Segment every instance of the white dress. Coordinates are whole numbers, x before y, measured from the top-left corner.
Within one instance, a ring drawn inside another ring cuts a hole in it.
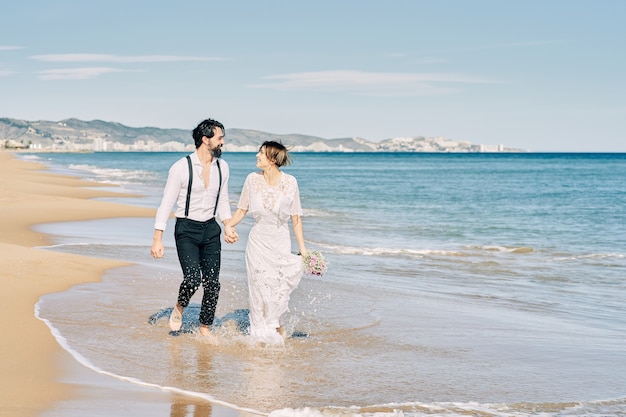
[[[250,310],[250,334],[253,343],[260,342],[271,344],[283,344],[283,340],[276,330],[281,324],[282,315],[287,312],[290,295],[300,282],[304,272],[304,265],[300,255],[291,253],[291,238],[289,226],[291,215],[302,215],[298,186],[295,177],[282,172],[278,186],[268,186],[261,172],[255,172],[247,175],[237,208],[247,209],[255,221],[250,231],[246,248],[246,267],[248,279]]]

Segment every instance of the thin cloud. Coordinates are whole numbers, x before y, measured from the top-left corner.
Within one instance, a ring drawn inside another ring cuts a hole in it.
[[[23,49],[23,47],[19,46],[12,46],[0,45],[0,51],[4,51],[15,50]]]
[[[394,59],[404,59],[409,61],[415,64],[438,64],[448,62],[442,58],[433,56],[416,57],[412,54],[408,53],[394,53],[388,55],[389,58]]]
[[[9,70],[4,70],[0,69],[0,77],[10,76],[15,74],[17,72]]]
[[[407,53],[402,53],[399,52],[395,53],[391,53],[387,55],[388,57],[393,58],[406,58],[411,56],[411,54]]]
[[[411,61],[412,62],[416,64],[438,64],[445,63],[448,61],[442,58],[429,56],[430,57],[427,57],[417,58]]]
[[[172,62],[207,61],[222,61],[226,59],[218,57],[185,56],[165,55],[124,56],[104,54],[45,54],[31,56],[31,59],[47,62],[101,62],[124,63],[149,63]]]
[[[472,47],[462,48],[464,50],[478,50],[501,49],[505,49],[523,47],[540,46],[554,44],[563,42],[560,40],[541,40],[539,41],[525,41],[515,42],[503,44],[481,45],[476,46]]]
[[[335,71],[328,71],[281,74],[264,77],[269,82],[251,85],[252,88],[261,88],[285,91],[302,90],[331,91],[343,91],[358,95],[385,96],[441,95],[454,93],[461,90],[454,85],[473,83],[494,83],[494,81],[461,74],[435,73],[380,73],[346,70],[339,70]]]
[[[119,69],[106,67],[87,67],[83,68],[61,69],[44,70],[37,72],[39,80],[58,80],[79,79],[83,80],[97,77],[104,74],[122,72],[127,72]]]
[[[512,43],[507,46],[514,46],[512,47],[521,46],[527,46],[544,45],[549,44],[560,43],[563,41],[559,40],[544,40],[540,41],[525,41]]]

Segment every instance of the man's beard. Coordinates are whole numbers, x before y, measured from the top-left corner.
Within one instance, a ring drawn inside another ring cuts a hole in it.
[[[219,145],[212,149],[211,150],[212,154],[214,158],[220,158],[222,153],[221,145],[220,147]]]

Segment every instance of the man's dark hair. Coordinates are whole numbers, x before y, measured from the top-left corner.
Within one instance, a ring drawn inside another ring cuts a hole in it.
[[[225,135],[225,129],[221,122],[211,119],[206,119],[199,123],[197,127],[193,130],[192,134],[195,144],[197,150],[202,144],[202,137],[207,136],[205,137],[212,138],[214,135],[214,128],[219,127]]]

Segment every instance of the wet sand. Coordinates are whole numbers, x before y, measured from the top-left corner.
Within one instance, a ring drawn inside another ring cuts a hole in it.
[[[48,223],[126,217],[152,217],[155,210],[95,200],[100,197],[122,197],[126,195],[105,190],[102,185],[72,177],[52,174],[42,165],[17,159],[11,152],[0,151],[0,293],[2,340],[0,347],[0,416],[73,415],[120,415],[116,410],[124,410],[123,415],[176,415],[176,410],[188,407],[206,407],[209,412],[202,415],[233,415],[225,410],[221,413],[209,404],[202,404],[157,390],[142,389],[95,373],[79,364],[59,345],[45,323],[35,317],[34,306],[42,295],[62,291],[81,283],[99,281],[104,271],[128,264],[119,261],[99,259],[38,249],[51,243],[49,236],[33,231],[31,226]]]

